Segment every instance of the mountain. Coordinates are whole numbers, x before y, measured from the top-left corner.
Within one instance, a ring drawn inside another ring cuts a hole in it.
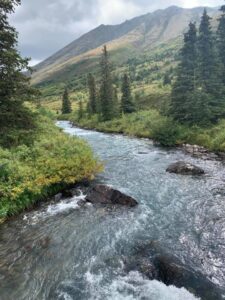
[[[133,57],[147,53],[166,44],[171,44],[175,41],[181,38],[187,27],[190,21],[199,23],[203,10],[203,6],[191,9],[186,9],[174,6],[165,9],[156,11],[139,17],[134,18],[119,25],[102,25],[91,31],[85,34],[35,67],[35,71],[32,76],[32,84],[38,84],[57,81],[62,82],[67,80],[71,77],[81,75],[95,68],[103,45],[106,44],[111,53],[114,63],[122,63]],[[208,8],[209,15],[213,17],[218,14],[218,10],[213,8]]]

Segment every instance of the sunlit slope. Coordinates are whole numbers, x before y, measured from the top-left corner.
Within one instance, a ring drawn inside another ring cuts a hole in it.
[[[141,55],[168,43],[169,46],[173,41],[181,38],[186,29],[189,22],[192,21],[198,23],[203,11],[202,7],[191,9],[184,9],[173,6],[164,10],[161,10],[141,16],[125,22],[119,25],[102,25],[79,38],[46,60],[35,67],[35,71],[32,77],[32,84],[39,84],[45,82],[62,82],[73,76],[78,76],[94,70],[98,61],[102,46],[106,43],[111,53],[112,59],[115,65],[121,65],[130,58]],[[207,9],[211,16],[218,14],[217,9]]]

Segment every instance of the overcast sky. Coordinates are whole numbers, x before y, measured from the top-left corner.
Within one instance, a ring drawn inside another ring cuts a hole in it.
[[[12,22],[19,32],[19,48],[23,56],[27,56],[32,58],[32,64],[39,62],[48,57],[55,52],[85,33],[101,24],[117,24],[136,16],[153,11],[160,8],[165,8],[172,5],[177,5],[182,7],[211,6],[215,7],[224,3],[224,0],[22,0],[22,4],[11,17]]]

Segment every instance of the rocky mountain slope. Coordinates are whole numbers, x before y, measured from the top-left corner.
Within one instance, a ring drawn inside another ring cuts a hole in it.
[[[176,40],[181,38],[186,29],[190,21],[199,22],[203,11],[203,7],[199,7],[191,9],[186,9],[173,6],[163,10],[158,10],[125,22],[119,25],[102,25],[84,35],[36,66],[32,78],[32,83],[37,84],[46,82],[51,82],[59,78],[62,82],[65,76],[75,76],[89,71],[96,66],[98,56],[101,52],[102,45],[106,44],[111,52],[112,58],[115,62],[123,63],[132,57],[138,56],[157,48],[162,45],[169,44]],[[208,12],[213,18],[218,14],[218,9],[208,8]]]

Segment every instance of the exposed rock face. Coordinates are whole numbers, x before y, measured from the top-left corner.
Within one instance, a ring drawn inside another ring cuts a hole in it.
[[[97,185],[92,188],[89,191],[86,197],[86,201],[95,204],[95,203],[106,204],[123,205],[131,207],[135,206],[138,204],[136,200],[131,197],[124,194],[119,191],[112,188],[108,186],[102,185]]]
[[[205,173],[203,169],[201,169],[201,168],[189,163],[181,161],[174,163],[169,166],[166,171],[170,173],[174,173],[184,175],[201,175]]]

